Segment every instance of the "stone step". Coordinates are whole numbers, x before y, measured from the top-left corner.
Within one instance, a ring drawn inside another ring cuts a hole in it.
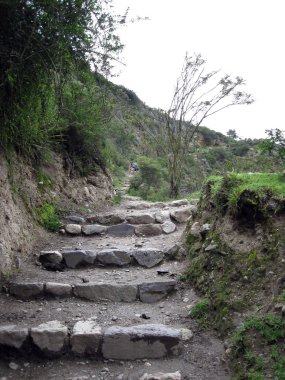
[[[9,294],[20,299],[44,298],[48,299],[54,297],[66,297],[64,298],[73,297],[89,300],[96,302],[102,302],[106,301],[117,302],[131,302],[140,301],[144,303],[152,303],[160,301],[175,291],[177,286],[177,280],[166,280],[164,281],[159,281],[147,282],[136,284],[95,283],[95,282],[75,284],[48,282],[44,283],[40,282],[15,282],[10,284],[7,288]]]
[[[191,330],[178,328],[174,328],[160,324],[144,324],[124,327],[120,326],[114,326],[106,328],[102,328],[93,319],[88,320],[80,320],[73,325],[69,326],[62,322],[57,320],[46,322],[34,327],[18,327],[15,325],[4,325],[0,326],[0,353],[8,355],[10,351],[30,358],[34,354],[39,354],[48,358],[59,357],[67,354],[75,356],[86,356],[95,358],[125,360],[150,359],[156,359],[180,354],[183,348],[183,343],[190,340],[193,335]]]
[[[153,267],[162,262],[167,255],[167,251],[163,251],[158,249],[153,248],[123,249],[118,248],[114,249],[105,249],[96,251],[73,249],[58,251],[59,250],[49,251],[41,251],[38,259],[41,264],[48,269],[50,264],[60,265],[60,266],[74,269],[82,267],[91,266],[103,267],[110,266],[116,266],[120,267],[132,265],[137,265],[149,268]]]

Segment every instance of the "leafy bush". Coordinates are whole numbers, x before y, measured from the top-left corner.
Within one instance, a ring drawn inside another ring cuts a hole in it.
[[[54,232],[58,231],[61,225],[56,209],[54,205],[49,203],[44,203],[41,207],[36,209],[36,212],[38,216],[39,222],[43,227],[49,231]]]

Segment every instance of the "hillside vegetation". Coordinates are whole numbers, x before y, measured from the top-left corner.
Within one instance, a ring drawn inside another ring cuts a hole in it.
[[[280,380],[285,378],[284,346],[285,328],[284,314],[285,310],[285,287],[284,268],[285,264],[284,243],[285,180],[282,175],[267,173],[254,173],[250,174],[229,174],[223,177],[211,177],[205,182],[196,215],[188,224],[186,243],[188,248],[190,263],[187,278],[205,299],[195,306],[191,315],[196,318],[203,328],[213,327],[218,333],[227,338],[227,354],[235,374],[235,379],[267,379],[272,378]]]

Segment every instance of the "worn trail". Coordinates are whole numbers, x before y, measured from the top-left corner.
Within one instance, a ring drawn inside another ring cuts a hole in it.
[[[148,203],[136,198],[124,195],[128,185],[127,181],[122,190],[123,200],[120,205],[112,208],[106,213],[84,216],[70,215],[66,217],[65,227],[61,234],[51,235],[50,242],[40,242],[33,258],[24,263],[16,279],[6,286],[0,298],[0,379],[108,379],[128,380],[143,379],[189,379],[194,380],[211,379],[222,380],[231,378],[223,359],[224,350],[221,342],[209,333],[200,334],[197,330],[195,323],[189,316],[189,311],[197,299],[196,294],[179,280],[188,262],[174,259],[186,221],[195,207],[186,201]]]

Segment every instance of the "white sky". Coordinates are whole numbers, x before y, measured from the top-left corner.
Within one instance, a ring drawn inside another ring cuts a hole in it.
[[[129,17],[148,16],[151,21],[143,21],[128,25],[119,33],[125,46],[123,53],[123,62],[127,65],[118,67],[121,72],[118,78],[112,78],[113,82],[123,85],[132,90],[149,106],[164,109],[169,107],[177,77],[180,73],[186,51],[190,53],[201,53],[203,58],[207,60],[208,70],[221,69],[223,73],[242,76],[247,82],[246,90],[252,94],[256,101],[251,106],[237,106],[221,112],[206,121],[205,126],[224,133],[229,129],[235,129],[240,137],[264,137],[265,129],[275,128],[284,129],[285,51],[285,0],[123,0],[113,0],[115,12],[122,13],[129,5],[130,9]]]

